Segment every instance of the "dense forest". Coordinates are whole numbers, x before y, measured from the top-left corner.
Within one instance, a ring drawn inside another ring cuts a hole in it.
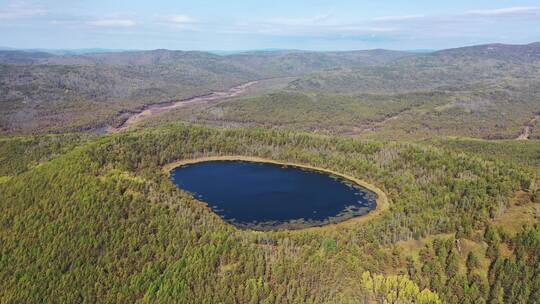
[[[326,52],[293,51],[273,52],[252,52],[222,56],[206,52],[161,50],[71,55],[57,55],[40,52],[0,51],[0,133],[40,133],[93,130],[109,125],[115,126],[124,119],[125,114],[137,111],[147,105],[183,99],[226,89],[249,81],[303,75],[324,69],[339,67],[359,67],[381,64],[411,54],[406,52],[378,50],[368,51]]]
[[[355,303],[360,302],[419,303],[519,303],[536,301],[538,292],[538,226],[523,227],[514,232],[498,228],[497,221],[516,206],[515,192],[524,193],[523,207],[537,206],[540,201],[539,172],[528,165],[506,160],[519,156],[462,152],[476,148],[466,142],[390,142],[317,135],[277,129],[216,129],[192,125],[171,124],[154,128],[137,130],[108,136],[56,135],[29,137],[7,137],[0,140],[1,162],[0,268],[1,302],[97,302],[274,303]],[[198,201],[175,187],[161,167],[177,160],[212,155],[247,155],[326,168],[369,181],[386,192],[391,202],[390,208],[378,217],[358,225],[317,230],[258,232],[237,229],[227,224]],[[420,258],[408,256],[398,247],[408,242],[420,242],[426,246],[418,249]],[[537,158],[538,144],[532,142],[518,148]],[[470,253],[460,247],[469,242],[488,248]]]
[[[444,301],[450,303],[538,303],[540,296],[540,270],[538,258],[540,247],[540,227],[536,224],[532,227],[525,228],[515,235],[511,235],[490,225],[485,228],[482,241],[487,245],[485,252],[468,251],[468,253],[462,252],[460,241],[454,238],[442,239],[438,238],[427,244],[419,253],[419,262],[412,259],[407,260],[408,275],[422,288],[428,288],[438,291]],[[466,256],[465,263],[460,261],[460,255]]]
[[[248,92],[232,98],[147,118],[142,124],[156,125],[165,122],[183,121],[224,126],[257,126],[297,129],[325,134],[353,135],[377,139],[414,140],[439,136],[457,136],[490,139],[539,138],[540,110],[538,103],[540,96],[540,44],[534,43],[526,45],[489,44],[427,53],[400,52],[381,50],[336,52],[283,51],[269,52],[250,52],[221,56],[209,53],[161,50],[73,55],[60,55],[11,51],[0,51],[0,133],[5,134],[36,134],[84,131],[104,132],[108,127],[117,127],[133,114],[142,111],[146,107],[226,90],[237,85],[255,80],[260,82],[281,81],[281,85],[272,90]]]
[[[488,139],[513,139],[521,137],[538,139],[540,120],[540,60],[540,46],[536,44],[524,45],[483,45],[401,57],[384,63],[359,67],[339,67],[312,72],[289,80],[286,85],[265,93],[237,97],[225,102],[168,113],[147,119],[146,124],[154,124],[179,120],[221,126],[252,126],[297,129],[325,134],[353,135],[365,138],[400,140],[415,140],[443,136],[455,136]]]
[[[36,51],[0,50],[0,279],[0,303],[454,303],[540,303],[540,43],[524,45],[491,44],[431,52],[371,51],[319,52],[286,50],[245,52],[223,55],[204,52],[159,50],[70,54],[55,54]],[[258,231],[236,227],[223,220],[202,201],[173,184],[169,169],[185,160],[219,156],[255,158],[325,170],[366,182],[387,195],[388,204],[360,220],[306,229]]]

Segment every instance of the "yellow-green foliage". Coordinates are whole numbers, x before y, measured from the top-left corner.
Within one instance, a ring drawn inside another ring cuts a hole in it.
[[[351,131],[356,127],[366,126],[375,121],[379,121],[396,114],[427,102],[436,102],[436,97],[445,98],[439,94],[411,94],[380,95],[360,94],[354,95],[322,93],[312,93],[289,91],[280,91],[256,97],[247,97],[218,105],[198,114],[198,119],[208,121],[236,122],[290,127],[317,130],[339,131],[343,132]]]
[[[422,249],[418,261],[409,260],[408,271],[412,279],[422,288],[429,288],[438,293],[445,303],[536,303],[540,294],[540,268],[539,264],[540,240],[540,227],[538,223],[531,224],[515,235],[507,235],[501,227],[489,226],[483,231],[483,236],[477,237],[477,248],[467,249],[462,238],[459,243],[454,239],[434,238]]]
[[[426,289],[422,290],[412,281],[405,276],[399,275],[395,275],[385,276],[368,272],[363,272],[360,282],[360,287],[364,294],[364,302],[389,303],[399,303],[406,304],[410,303],[421,304],[437,304],[442,303],[437,294]]]
[[[491,210],[497,211],[529,176],[510,165],[496,164],[482,159],[424,145],[383,142],[320,136],[277,130],[243,129],[221,130],[175,124],[157,128],[97,138],[42,161],[40,167],[4,164],[12,178],[0,184],[0,302],[132,303],[137,301],[151,303],[175,302],[184,303],[357,303],[364,298],[359,285],[363,272],[381,273],[393,263],[393,258],[380,245],[441,232],[450,233],[480,228],[489,220]],[[321,167],[363,179],[382,188],[391,200],[390,208],[370,221],[341,229],[297,232],[254,232],[235,229],[185,193],[176,188],[162,169],[163,165],[182,159],[214,155],[248,155]],[[396,286],[404,286],[408,298],[418,290],[402,279],[379,279],[389,286],[387,291],[379,290],[371,296],[395,297]],[[5,159],[20,162],[16,150],[5,146]],[[427,292],[420,292],[419,297],[431,298]],[[36,155],[55,155],[45,151]]]

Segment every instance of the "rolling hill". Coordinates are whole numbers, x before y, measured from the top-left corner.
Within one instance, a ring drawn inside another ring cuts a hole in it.
[[[220,125],[260,125],[302,129],[327,133],[349,134],[375,138],[406,139],[439,136],[463,136],[490,139],[503,138],[508,139],[517,138],[530,127],[535,130],[536,116],[540,111],[540,44],[504,45],[497,44],[462,48],[404,57],[380,65],[356,68],[340,68],[325,70],[300,77],[279,92],[271,92],[267,95],[242,98],[234,101],[189,113],[184,112],[174,116],[164,117],[163,120],[182,119]],[[527,137],[538,138],[537,132]]]
[[[537,137],[534,117],[540,110],[537,100],[540,77],[540,44],[510,45],[494,44],[468,47],[418,54],[381,50],[344,52],[262,51],[221,56],[209,53],[160,50],[72,55],[35,55],[35,62],[28,64],[5,64],[0,66],[0,100],[3,104],[1,129],[8,133],[22,132],[102,129],[108,125],[116,126],[132,113],[150,104],[176,100],[223,90],[251,80],[274,78],[282,78],[291,84],[276,91],[267,91],[221,104],[163,115],[153,121],[183,120],[221,125],[260,125],[302,129],[320,132],[391,138],[423,138],[435,135],[486,138],[517,138],[532,123],[528,137]],[[6,51],[10,60],[36,54]]]
[[[490,222],[512,205],[513,192],[521,189],[538,194],[533,182],[538,173],[516,163],[465,155],[460,151],[423,144],[393,143],[324,136],[293,132],[256,129],[221,130],[176,124],[97,138],[63,135],[2,139],[0,149],[6,159],[1,162],[0,203],[3,211],[0,217],[0,274],[2,302],[58,301],[63,302],[194,302],[256,303],[261,302],[298,303],[355,302],[359,299],[395,299],[399,294],[400,303],[440,303],[439,297],[426,289],[436,290],[446,300],[456,296],[476,302],[497,291],[496,277],[487,277],[486,270],[477,266],[467,270],[459,260],[468,256],[469,249],[455,246],[453,240],[440,246],[440,241],[427,249],[444,251],[444,260],[427,260],[434,254],[426,251],[426,259],[407,260],[392,248],[402,241],[421,240],[430,235],[454,235],[464,243],[469,239],[481,249],[484,243],[483,231],[491,229]],[[161,167],[167,163],[200,155],[232,155],[236,154],[257,156],[318,166],[350,174],[377,184],[388,194],[392,204],[389,210],[365,223],[343,228],[300,231],[257,232],[237,229],[223,221],[203,204],[176,188]],[[503,247],[524,243],[522,263],[529,267],[529,275],[512,277],[518,284],[535,289],[538,235],[532,230],[528,237],[537,243],[519,242],[520,234],[506,234],[504,241],[488,236],[485,241]],[[478,259],[495,261],[502,258],[475,248]],[[369,272],[384,273],[375,289]],[[395,275],[410,275],[422,288]],[[513,263],[497,266],[511,275]],[[506,277],[500,277],[500,285],[510,289]],[[534,300],[535,293],[527,292],[520,296]],[[468,143],[453,142],[467,150]],[[463,295],[462,288],[471,288]]]
[[[308,75],[291,84],[291,88],[305,90],[341,92],[398,92],[418,90],[469,88],[485,83],[491,83],[507,80],[530,80],[537,81],[540,69],[540,43],[525,45],[509,45],[495,44],[460,48],[440,51],[432,53],[398,59],[382,66],[353,69],[337,69]]]
[[[540,43],[525,45],[490,44],[419,54],[381,50],[345,52],[310,52],[291,50],[247,52],[222,56],[209,53],[162,50],[73,54],[53,54],[38,52],[0,51],[0,291],[0,303],[322,303],[536,303],[540,297],[540,111]],[[174,186],[168,169],[184,160],[240,156],[314,167],[340,173],[376,186],[389,199],[385,207],[362,221],[297,230],[255,231],[231,226],[195,196]]]
[[[153,51],[102,53],[75,55],[56,55],[3,50],[0,54],[0,87],[0,101],[3,105],[0,115],[2,119],[1,128],[6,132],[29,132],[37,130],[53,130],[60,120],[69,127],[65,129],[75,130],[99,128],[107,124],[115,124],[114,120],[119,113],[135,110],[149,104],[173,100],[177,100],[221,90],[252,80],[300,75],[335,66],[362,66],[385,62],[409,54],[404,52],[373,51],[325,53],[303,52],[265,52],[225,56],[220,56],[203,52],[192,52],[157,50]],[[39,122],[39,129],[34,122],[36,116],[48,118]]]

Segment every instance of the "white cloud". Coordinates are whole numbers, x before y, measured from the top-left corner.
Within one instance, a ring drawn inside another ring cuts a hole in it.
[[[196,19],[190,16],[186,15],[178,14],[179,15],[174,15],[167,18],[166,19],[168,22],[176,24],[186,24],[195,23],[196,21]]]
[[[394,32],[398,32],[400,29],[396,27],[376,26],[371,26],[367,24],[350,24],[334,23],[314,25],[300,25],[294,26],[278,24],[264,23],[240,23],[230,27],[226,27],[224,26],[219,29],[220,33],[235,34],[255,34],[268,35],[291,36],[297,36],[301,35],[312,36],[343,35],[356,35],[379,34],[384,34]]]
[[[342,26],[337,26],[330,28],[332,32],[347,32],[368,33],[385,33],[398,31],[399,29],[395,27],[374,27],[370,26],[352,25],[344,25]]]
[[[495,16],[497,15],[518,14],[529,13],[540,12],[540,7],[508,7],[506,8],[494,9],[478,10],[474,10],[466,12],[466,14],[471,15]]]
[[[132,27],[136,25],[136,22],[130,19],[97,19],[99,20],[95,20],[87,22],[88,25],[99,27]]]
[[[322,15],[318,15],[313,17],[297,18],[278,18],[271,19],[267,22],[271,24],[290,26],[306,26],[319,25],[326,22],[331,18],[330,14],[326,14]]]
[[[236,34],[254,34],[269,35],[292,36],[302,36],[300,35],[313,36],[344,35],[354,35],[383,34],[401,31],[397,26],[387,26],[364,21],[352,22],[344,22],[335,18],[330,14],[321,14],[310,17],[277,17],[259,21],[245,22],[238,22],[230,26],[220,26],[219,33]]]
[[[34,5],[23,1],[16,1],[12,2],[2,9],[0,7],[0,19],[16,19],[20,18],[38,16],[47,14],[47,10],[43,7]]]
[[[402,16],[386,16],[374,18],[373,21],[386,22],[399,21],[403,21],[414,20],[424,18],[424,16],[422,15],[404,15]]]

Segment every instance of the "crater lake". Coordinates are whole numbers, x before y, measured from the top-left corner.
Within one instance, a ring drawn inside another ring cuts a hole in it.
[[[295,166],[261,162],[230,160],[218,160],[216,161],[206,161],[182,165],[171,170],[171,179],[181,189],[190,193],[197,199],[204,202],[224,220],[238,227],[258,230],[299,229],[341,222],[359,216],[365,215],[376,207],[377,194],[341,176],[322,171]]]

